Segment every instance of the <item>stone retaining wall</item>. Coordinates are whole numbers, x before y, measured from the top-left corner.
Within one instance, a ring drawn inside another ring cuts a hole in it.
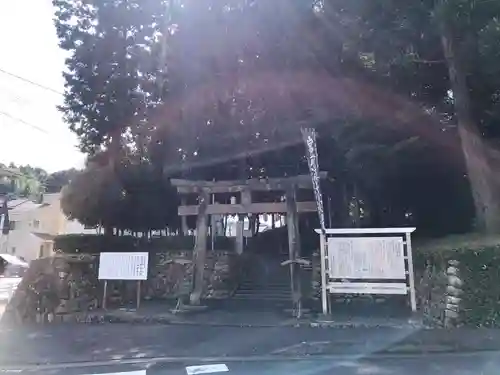
[[[31,261],[30,266],[9,303],[2,319],[17,322],[32,322],[70,319],[75,313],[82,313],[102,307],[103,281],[97,280],[97,255],[60,255]],[[143,299],[173,299],[186,292],[186,285],[190,284],[193,268],[191,261],[193,251],[171,251],[162,253],[155,253],[150,256],[148,280],[141,282],[141,295]],[[212,299],[225,298],[231,295],[237,287],[242,263],[236,254],[225,251],[208,252],[205,268],[205,283],[202,298]],[[109,281],[107,303],[110,308],[135,303],[137,282]]]

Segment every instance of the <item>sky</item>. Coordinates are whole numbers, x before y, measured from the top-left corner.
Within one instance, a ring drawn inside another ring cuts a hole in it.
[[[64,81],[62,74],[64,67],[65,52],[58,48],[58,42],[53,21],[53,8],[50,0],[2,0],[0,4],[0,45],[2,49],[0,61],[0,162],[6,164],[13,162],[17,164],[27,164],[43,168],[49,172],[71,168],[82,168],[84,163],[84,155],[77,150],[77,137],[69,130],[56,106],[62,103],[62,95],[23,81],[2,72],[3,70],[59,92],[64,90]]]

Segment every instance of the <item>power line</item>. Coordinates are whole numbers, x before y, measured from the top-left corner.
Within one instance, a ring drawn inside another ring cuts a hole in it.
[[[37,130],[45,134],[49,134],[46,130],[38,126],[31,123],[25,121],[19,118],[13,116],[5,112],[1,111],[0,110],[0,115],[7,117],[17,122],[19,122]]]
[[[4,70],[0,68],[0,72],[20,80],[46,90],[54,93],[60,95],[64,95],[62,92],[35,82],[28,79],[12,73]]]

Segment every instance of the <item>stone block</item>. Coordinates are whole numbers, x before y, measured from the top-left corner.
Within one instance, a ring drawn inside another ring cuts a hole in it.
[[[461,295],[462,294],[462,290],[452,285],[448,285],[446,289],[446,293],[449,295],[457,297]]]
[[[458,311],[450,310],[446,310],[445,314],[446,318],[450,318],[454,319],[458,318],[459,314]]]
[[[462,299],[458,297],[453,296],[449,295],[451,296],[447,296],[446,299],[447,303],[457,305],[459,305]]]
[[[462,280],[458,277],[453,275],[448,275],[448,284],[457,288],[460,288],[463,284]]]

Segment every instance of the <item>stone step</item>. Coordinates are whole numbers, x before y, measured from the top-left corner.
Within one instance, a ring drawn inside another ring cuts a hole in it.
[[[290,287],[286,288],[273,288],[275,289],[269,288],[258,288],[260,289],[252,288],[238,288],[237,292],[246,293],[253,293],[268,294],[275,293],[273,294],[280,293],[290,293]]]
[[[245,295],[278,295],[276,296],[283,295],[289,295],[291,294],[290,290],[286,290],[270,291],[272,290],[266,291],[244,290],[239,290],[234,294]]]
[[[283,296],[285,295],[276,296],[270,295],[272,296],[262,295],[241,295],[235,294],[232,298],[233,300],[260,301],[289,301],[291,300],[291,296]]]
[[[285,283],[274,283],[256,282],[252,282],[246,281],[248,282],[243,281],[245,282],[240,283],[240,288],[247,288],[252,289],[256,288],[261,289],[279,289],[281,288],[286,289],[286,288],[290,289],[290,281],[289,281]]]
[[[268,289],[262,288],[263,289],[249,288],[238,288],[237,294],[238,293],[243,293],[264,294],[277,294],[290,293],[290,289],[289,287],[287,288],[272,289],[266,288]]]

